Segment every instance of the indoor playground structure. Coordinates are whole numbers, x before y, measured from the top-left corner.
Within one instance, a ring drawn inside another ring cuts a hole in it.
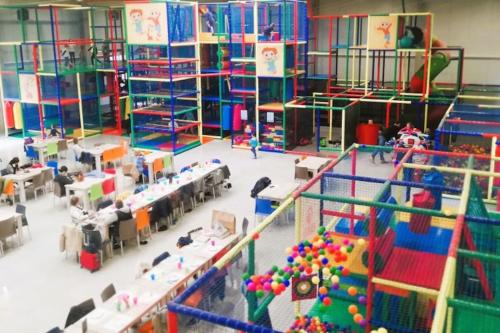
[[[489,171],[476,170],[475,164],[482,159],[499,160],[486,155],[470,155],[430,150],[402,149],[393,152],[397,163],[389,175],[378,178],[357,170],[358,160],[373,150],[372,146],[352,145],[283,203],[192,285],[168,305],[169,333],[181,332],[185,322],[191,322],[190,330],[194,332],[221,332],[231,330],[248,332],[493,332],[499,323],[500,254],[498,239],[500,216],[496,208],[488,205],[478,183],[483,178],[498,179],[500,174]],[[460,167],[442,166],[444,159],[466,160],[465,165]],[[289,247],[279,250],[272,240],[277,237],[289,241]],[[206,302],[193,303],[191,295],[201,293]],[[293,215],[294,224],[282,225],[283,217]],[[453,181],[460,176],[463,182]],[[387,154],[393,149],[386,146]]]
[[[125,111],[127,91],[124,87],[126,79],[125,67],[123,22],[121,9],[106,7],[86,7],[67,5],[39,5],[37,6],[4,6],[0,8],[2,25],[10,27],[14,33],[0,43],[1,61],[0,67],[6,134],[17,136],[39,136],[44,138],[51,128],[55,128],[62,137],[83,137],[99,133],[122,134],[122,115]]]
[[[371,144],[376,144],[377,132],[381,124],[385,127],[390,126],[393,121],[403,119],[410,120],[423,130],[434,127],[462,86],[463,49],[459,47],[449,47],[442,41],[432,35],[433,14],[429,13],[390,13],[392,14],[374,15],[310,16],[310,36],[308,47],[309,67],[307,73],[311,93],[287,105],[288,107],[312,110],[315,126],[315,145],[317,151],[342,151],[355,142]],[[445,69],[456,72],[456,82],[436,82],[436,77]],[[372,127],[359,122],[375,119],[375,123]]]
[[[129,90],[131,101],[131,142],[138,147],[159,149],[178,153],[199,145],[201,141],[200,107],[201,103],[199,87],[201,82],[200,71],[199,43],[197,21],[199,5],[195,2],[186,2],[168,2],[127,4],[125,8],[127,45]]]

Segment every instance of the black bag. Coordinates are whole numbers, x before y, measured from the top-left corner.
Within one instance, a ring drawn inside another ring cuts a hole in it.
[[[89,253],[96,253],[100,250],[102,249],[102,238],[101,233],[97,230],[96,230],[94,225],[92,224],[87,224],[82,227],[83,237],[83,250]]]
[[[271,184],[271,182],[270,178],[266,177],[261,177],[256,183],[251,191],[251,196],[252,198],[256,198],[258,194],[259,193]]]

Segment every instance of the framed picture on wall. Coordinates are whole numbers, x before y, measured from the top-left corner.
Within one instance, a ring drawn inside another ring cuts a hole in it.
[[[152,45],[165,44],[169,43],[168,42],[167,19],[166,4],[164,3],[140,3],[136,4],[129,4],[125,5],[127,34],[127,43],[132,44]]]
[[[369,16],[368,25],[368,49],[393,49],[396,47],[397,33],[397,29],[398,17],[396,16],[384,15],[386,16]]]
[[[284,74],[283,64],[284,56],[284,45],[275,43],[258,43],[256,47],[256,70],[257,76],[274,77],[282,77]]]

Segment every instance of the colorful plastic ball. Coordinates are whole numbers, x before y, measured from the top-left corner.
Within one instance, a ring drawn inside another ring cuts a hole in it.
[[[318,228],[318,235],[321,235],[325,233],[326,228],[324,226],[320,226],[322,227]]]
[[[293,253],[293,249],[291,247],[287,247],[285,253],[290,255],[291,254]]]
[[[256,291],[256,297],[258,298],[262,298],[264,295],[264,291],[260,290]]]
[[[359,296],[358,298],[358,302],[363,305],[365,305],[367,300],[365,296]]]
[[[248,280],[250,276],[248,273],[244,273],[242,276],[243,281],[244,280]]]
[[[334,284],[338,284],[340,279],[339,276],[335,275],[333,275],[330,280],[332,280],[330,281]]]
[[[363,320],[362,318],[358,324],[362,327],[364,327],[362,328],[366,327],[367,323],[367,320],[363,318]]]
[[[388,330],[382,327],[381,327],[375,332],[380,333],[388,333]]]
[[[253,240],[258,240],[260,236],[259,233],[254,233],[252,237]]]
[[[357,244],[360,246],[362,246],[366,243],[365,239],[360,238],[360,239],[357,240]]]
[[[334,283],[332,286],[332,287],[334,290],[338,290],[340,287],[341,286],[337,283]]]
[[[250,282],[247,286],[248,291],[252,292],[256,291],[256,286],[254,282]]]
[[[272,270],[271,268],[272,272],[277,272],[278,271],[278,267],[276,265],[272,266]]]
[[[329,306],[333,303],[332,302],[331,298],[327,297],[326,296],[323,300],[323,305],[328,306]]]
[[[311,278],[311,282],[316,285],[318,285],[320,281],[320,280],[318,276],[314,276]]]
[[[360,323],[360,321],[364,319],[362,314],[358,313],[356,313],[353,317],[354,322],[358,324]]]
[[[348,245],[350,241],[348,239],[344,239],[343,242],[344,245]]]
[[[322,286],[323,287],[320,287],[318,291],[320,293],[318,294],[324,295],[328,293],[328,291],[326,287]]]
[[[355,305],[353,304],[348,307],[348,312],[352,315],[356,315],[354,314],[358,313],[358,307]]]
[[[354,287],[350,287],[347,289],[347,293],[351,296],[355,296],[357,293],[357,289]]]
[[[319,306],[319,310],[320,312],[324,312],[328,309],[327,308],[322,302]]]
[[[290,284],[291,283],[287,280],[284,280],[286,281],[283,281],[283,283],[287,288]]]

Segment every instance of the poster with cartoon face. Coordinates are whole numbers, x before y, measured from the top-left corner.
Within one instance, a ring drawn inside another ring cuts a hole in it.
[[[283,62],[284,56],[284,45],[276,43],[258,43],[256,49],[256,70],[257,76],[276,77],[280,77],[284,76]]]
[[[125,6],[126,11],[127,33],[127,42],[130,44],[148,44],[155,45],[168,43],[167,21],[166,14],[166,4],[158,3],[154,4],[129,4]]]
[[[36,76],[32,74],[19,74],[20,93],[21,101],[25,103],[39,103],[39,98],[36,81]]]
[[[368,49],[393,49],[396,47],[397,33],[397,16],[369,16],[368,27],[369,27],[368,34]]]

